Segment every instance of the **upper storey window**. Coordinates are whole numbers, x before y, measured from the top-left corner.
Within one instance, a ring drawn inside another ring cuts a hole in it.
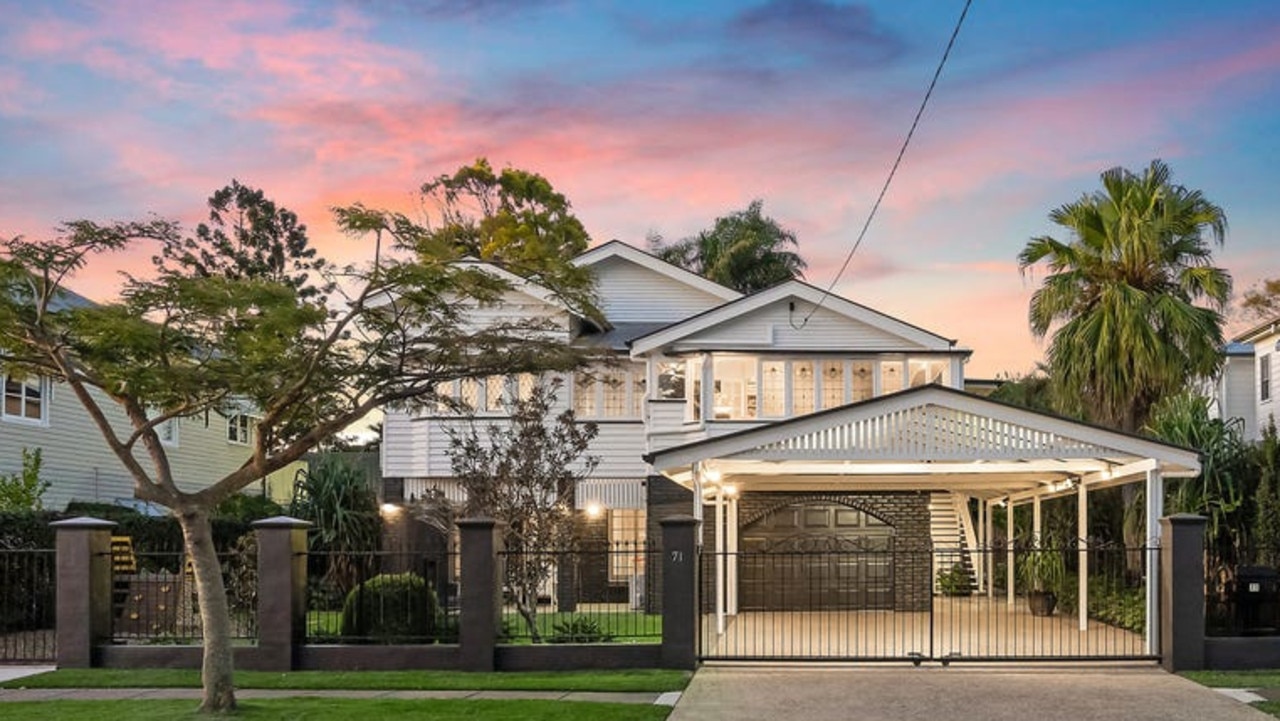
[[[577,373],[574,378],[573,405],[576,416],[583,419],[637,419],[641,418],[646,389],[646,371],[644,365],[629,364],[618,366],[610,366]]]
[[[896,357],[875,359],[797,358],[759,357],[730,354],[713,354],[712,359],[710,400],[712,411],[710,420],[764,420],[802,415],[844,405],[930,383],[951,384],[951,360],[947,358]],[[663,362],[658,365],[659,388],[675,388],[676,381],[670,364]],[[679,379],[679,389],[685,390],[702,375],[688,361],[689,377]],[[688,397],[694,420],[698,420],[702,394],[694,389]]]
[[[3,410],[0,416],[5,420],[33,423],[42,423],[47,420],[48,384],[44,379],[38,377],[19,379],[9,376],[0,376],[3,380]]]

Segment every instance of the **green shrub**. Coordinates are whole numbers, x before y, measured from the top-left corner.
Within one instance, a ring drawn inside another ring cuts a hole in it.
[[[247,523],[266,518],[283,515],[284,511],[283,507],[266,496],[248,493],[235,493],[220,503],[214,510],[213,517]]]
[[[49,524],[60,519],[60,514],[47,511],[26,511],[9,513],[0,512],[0,549],[54,549],[55,533]]]
[[[22,471],[14,474],[0,474],[0,511],[10,512],[42,510],[42,497],[51,485],[39,477],[42,464],[42,449],[31,450],[23,448],[21,453],[22,457]]]
[[[937,578],[939,591],[946,596],[970,596],[974,585],[971,572],[961,563],[954,563],[950,569],[940,569]]]
[[[597,620],[583,615],[575,615],[564,621],[554,624],[553,633],[546,639],[550,643],[606,643],[614,640],[614,635],[603,630]]]
[[[232,614],[243,614],[249,621],[249,631],[256,631],[256,611],[258,596],[258,548],[256,532],[250,532],[241,536],[232,550],[230,556],[224,560],[223,571]]]
[[[341,628],[342,637],[380,643],[422,642],[433,639],[439,609],[435,593],[420,576],[407,572],[399,574],[382,574],[358,585],[349,593],[343,606]]]

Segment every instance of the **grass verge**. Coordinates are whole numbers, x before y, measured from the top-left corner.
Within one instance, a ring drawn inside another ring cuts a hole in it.
[[[682,690],[690,678],[690,672],[671,670],[642,669],[611,671],[521,672],[474,673],[454,671],[369,671],[347,672],[301,671],[282,673],[271,672],[237,671],[235,675],[236,686],[243,689],[432,690],[476,690],[660,692]],[[194,688],[201,686],[199,670],[175,669],[61,669],[2,683],[0,688]]]
[[[1204,686],[1223,688],[1280,688],[1280,670],[1269,669],[1265,670],[1231,671],[1185,671],[1179,674]]]
[[[659,721],[666,718],[671,709],[662,706],[531,700],[370,700],[291,698],[242,702],[234,718],[250,721],[349,721],[353,718],[398,719],[429,718],[435,721],[455,721]],[[26,721],[100,721],[105,718],[135,721],[169,721],[177,719],[208,719],[194,712],[197,705],[191,701],[140,700],[136,701],[67,701],[52,700],[35,702],[0,702],[0,719],[22,719]]]

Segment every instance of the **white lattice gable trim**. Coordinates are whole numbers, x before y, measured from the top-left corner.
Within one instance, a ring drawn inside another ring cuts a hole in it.
[[[1036,468],[1070,471],[1074,461],[1084,471],[1100,465],[1121,465],[1152,458],[1175,473],[1199,470],[1197,453],[1162,443],[1007,405],[940,386],[926,386],[836,409],[654,453],[647,459],[662,472],[713,459],[768,462],[775,472],[784,472],[787,462],[875,463],[880,472],[892,473],[892,464],[899,464],[904,472],[921,473],[932,467],[936,473],[956,473],[955,464],[966,464],[976,473],[987,462],[991,472],[1007,471],[1032,462]]]

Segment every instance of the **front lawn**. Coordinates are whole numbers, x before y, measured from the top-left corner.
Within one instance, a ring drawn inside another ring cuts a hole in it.
[[[681,690],[688,684],[690,673],[684,671],[651,669],[609,671],[521,672],[476,673],[455,671],[366,671],[348,672],[302,671],[282,673],[238,670],[235,674],[236,687],[244,689],[355,690],[491,690],[538,691],[662,692]],[[201,686],[199,670],[175,669],[61,669],[2,683],[0,688],[194,688]]]
[[[1206,686],[1221,688],[1280,688],[1280,670],[1270,669],[1262,670],[1232,671],[1183,671],[1180,675]]]
[[[532,700],[375,700],[291,698],[287,699],[243,701],[235,718],[251,721],[348,721],[353,718],[380,719],[415,719],[428,718],[438,721],[659,721],[670,713],[670,707],[648,705]],[[25,721],[100,721],[104,719],[129,719],[133,721],[170,721],[176,719],[209,719],[194,712],[198,703],[191,701],[143,700],[131,701],[73,701],[48,700],[36,702],[0,702],[0,719],[21,719]]]

